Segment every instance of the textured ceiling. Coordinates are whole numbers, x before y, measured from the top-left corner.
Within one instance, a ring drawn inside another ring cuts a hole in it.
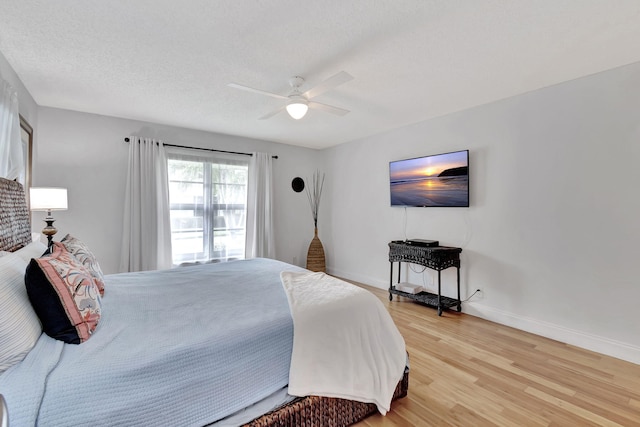
[[[94,113],[319,148],[331,146],[431,118],[620,66],[640,61],[640,1],[636,0],[294,0],[161,0],[55,0],[0,0],[0,49],[39,105]],[[281,113],[267,120],[257,119],[282,104],[281,100],[227,87],[230,81],[286,95],[290,76],[299,75],[307,80],[304,90],[343,70],[356,78],[315,99],[352,111],[343,117],[313,110],[298,122]]]

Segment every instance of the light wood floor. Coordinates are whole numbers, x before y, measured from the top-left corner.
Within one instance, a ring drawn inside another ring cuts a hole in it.
[[[364,286],[379,296],[388,309],[405,339],[410,358],[410,383],[408,396],[395,402],[386,417],[376,414],[357,424],[358,427],[379,426],[640,426],[640,366],[453,311],[438,317],[436,310],[396,296],[389,303],[387,291]]]

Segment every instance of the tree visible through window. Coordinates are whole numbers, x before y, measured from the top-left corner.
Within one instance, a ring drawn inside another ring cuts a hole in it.
[[[168,166],[173,264],[177,265],[187,262],[213,262],[244,258],[246,217],[248,162],[243,159],[190,158],[182,155],[178,156],[169,153]]]

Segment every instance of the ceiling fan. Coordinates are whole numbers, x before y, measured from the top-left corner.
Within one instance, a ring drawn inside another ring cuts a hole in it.
[[[312,99],[321,94],[353,79],[353,76],[344,71],[342,71],[325,80],[314,87],[302,93],[300,88],[304,83],[304,78],[297,76],[292,77],[289,82],[292,89],[288,95],[282,95],[249,87],[236,83],[229,83],[228,86],[234,88],[269,96],[280,99],[287,100],[286,104],[270,112],[259,118],[261,120],[270,118],[285,108],[291,117],[298,120],[305,116],[309,108],[312,108],[342,116],[350,112],[348,110],[314,101]]]

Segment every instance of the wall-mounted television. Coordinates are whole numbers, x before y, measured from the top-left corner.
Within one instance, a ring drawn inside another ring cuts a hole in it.
[[[420,207],[469,207],[469,150],[459,151],[389,162],[390,190],[390,196],[391,206]]]

